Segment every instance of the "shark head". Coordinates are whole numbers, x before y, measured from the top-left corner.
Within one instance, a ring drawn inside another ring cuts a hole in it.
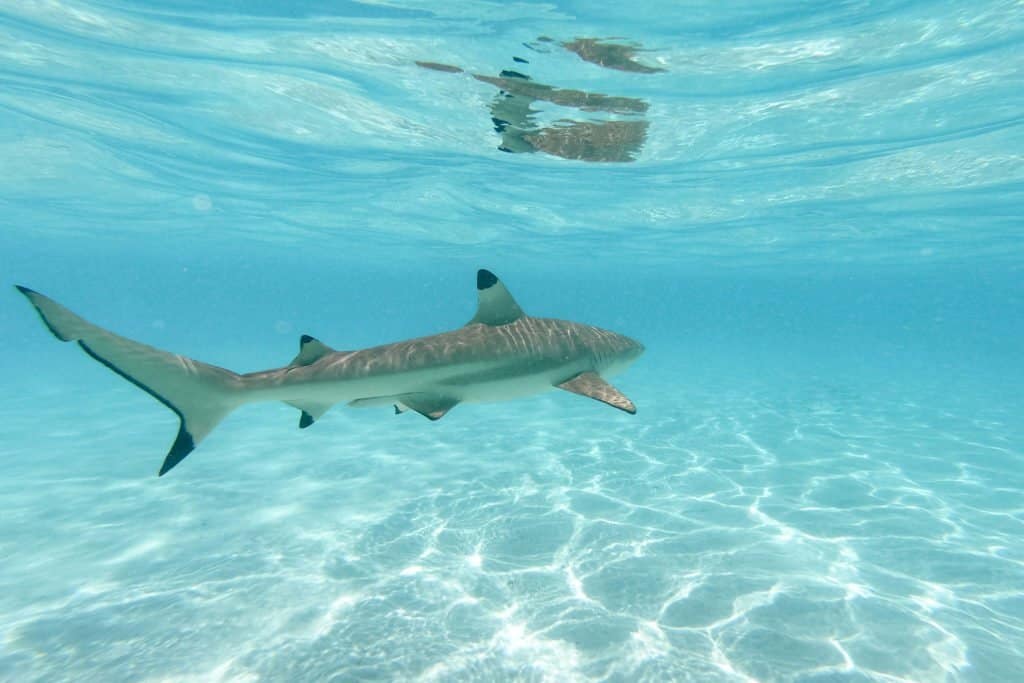
[[[589,326],[572,323],[561,323],[567,330],[571,328],[579,335],[586,339],[586,344],[590,348],[595,365],[594,370],[603,374],[615,374],[628,368],[644,351],[644,347],[640,342],[621,334]],[[500,279],[489,270],[482,269],[477,272],[478,311],[469,324],[478,323],[499,326],[528,318]]]
[[[605,375],[612,375],[617,374],[625,370],[643,354],[645,347],[639,342],[627,336],[612,332],[602,331],[607,337],[601,347],[597,349],[599,360],[599,371]]]

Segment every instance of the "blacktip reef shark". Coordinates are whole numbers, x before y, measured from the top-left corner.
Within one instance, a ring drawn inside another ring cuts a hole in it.
[[[633,415],[636,411],[634,403],[601,377],[626,369],[644,350],[642,344],[628,337],[584,324],[526,316],[503,284],[488,270],[477,271],[478,306],[475,316],[463,327],[449,332],[353,351],[338,351],[307,335],[301,336],[299,354],[285,367],[241,374],[135,342],[92,324],[46,296],[22,286],[15,286],[35,307],[48,329],[61,341],[75,341],[91,357],[160,401],[180,417],[179,431],[158,472],[161,477],[183,460],[229,413],[245,403],[280,400],[302,411],[298,427],[307,428],[332,406],[343,401],[352,407],[394,405],[396,414],[410,409],[436,421],[460,403],[497,401],[536,394],[557,388],[595,399]]]

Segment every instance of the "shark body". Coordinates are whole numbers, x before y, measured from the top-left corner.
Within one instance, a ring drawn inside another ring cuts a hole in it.
[[[497,401],[535,394],[558,388],[593,398],[631,414],[637,412],[633,403],[601,377],[623,370],[643,352],[643,345],[625,336],[581,323],[526,316],[506,288],[489,270],[477,272],[478,310],[466,326],[445,333],[354,351],[337,351],[308,335],[301,336],[299,354],[285,367],[240,374],[124,338],[89,322],[49,298],[25,287],[17,286],[37,310],[49,330],[61,341],[76,341],[88,355],[153,396],[179,416],[179,432],[159,471],[161,477],[185,458],[226,415],[244,403],[281,400],[301,410],[300,428],[309,427],[334,404],[345,403],[354,407],[392,405],[397,413],[412,410],[436,421],[459,403]]]

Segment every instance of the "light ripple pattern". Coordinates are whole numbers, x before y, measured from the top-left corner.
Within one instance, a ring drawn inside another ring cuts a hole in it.
[[[1020,663],[1024,505],[1019,407],[957,416],[887,392],[880,407],[855,390],[819,389],[780,395],[691,393],[684,400],[650,387],[648,410],[660,417],[607,430],[607,417],[557,398],[517,402],[497,415],[483,406],[431,436],[418,421],[339,412],[297,443],[283,435],[293,411],[267,407],[262,429],[250,418],[230,421],[174,479],[139,476],[154,463],[125,462],[119,454],[147,448],[168,421],[162,411],[142,409],[130,388],[102,397],[103,410],[8,416],[7,474],[0,488],[5,514],[0,671],[18,680],[568,680],[1011,680]],[[47,435],[49,456],[36,450],[27,434],[40,418],[66,426]],[[118,416],[101,434],[88,426]]]

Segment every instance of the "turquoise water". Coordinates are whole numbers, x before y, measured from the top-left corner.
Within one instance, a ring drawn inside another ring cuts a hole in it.
[[[13,2],[0,6],[0,273],[123,335],[242,372],[284,365],[307,332],[338,348],[358,348],[459,327],[474,314],[476,268],[494,269],[529,314],[588,322],[640,339],[648,352],[614,383],[638,405],[635,417],[563,391],[497,404],[461,405],[437,423],[383,409],[335,409],[301,432],[293,407],[263,403],[235,412],[167,477],[155,474],[178,426],[168,409],[49,333],[13,288],[0,298],[0,511],[0,679],[15,681],[326,681],[375,680],[670,681],[1014,681],[1024,672],[1024,211],[1024,7],[1015,2],[490,3],[358,2]]]

